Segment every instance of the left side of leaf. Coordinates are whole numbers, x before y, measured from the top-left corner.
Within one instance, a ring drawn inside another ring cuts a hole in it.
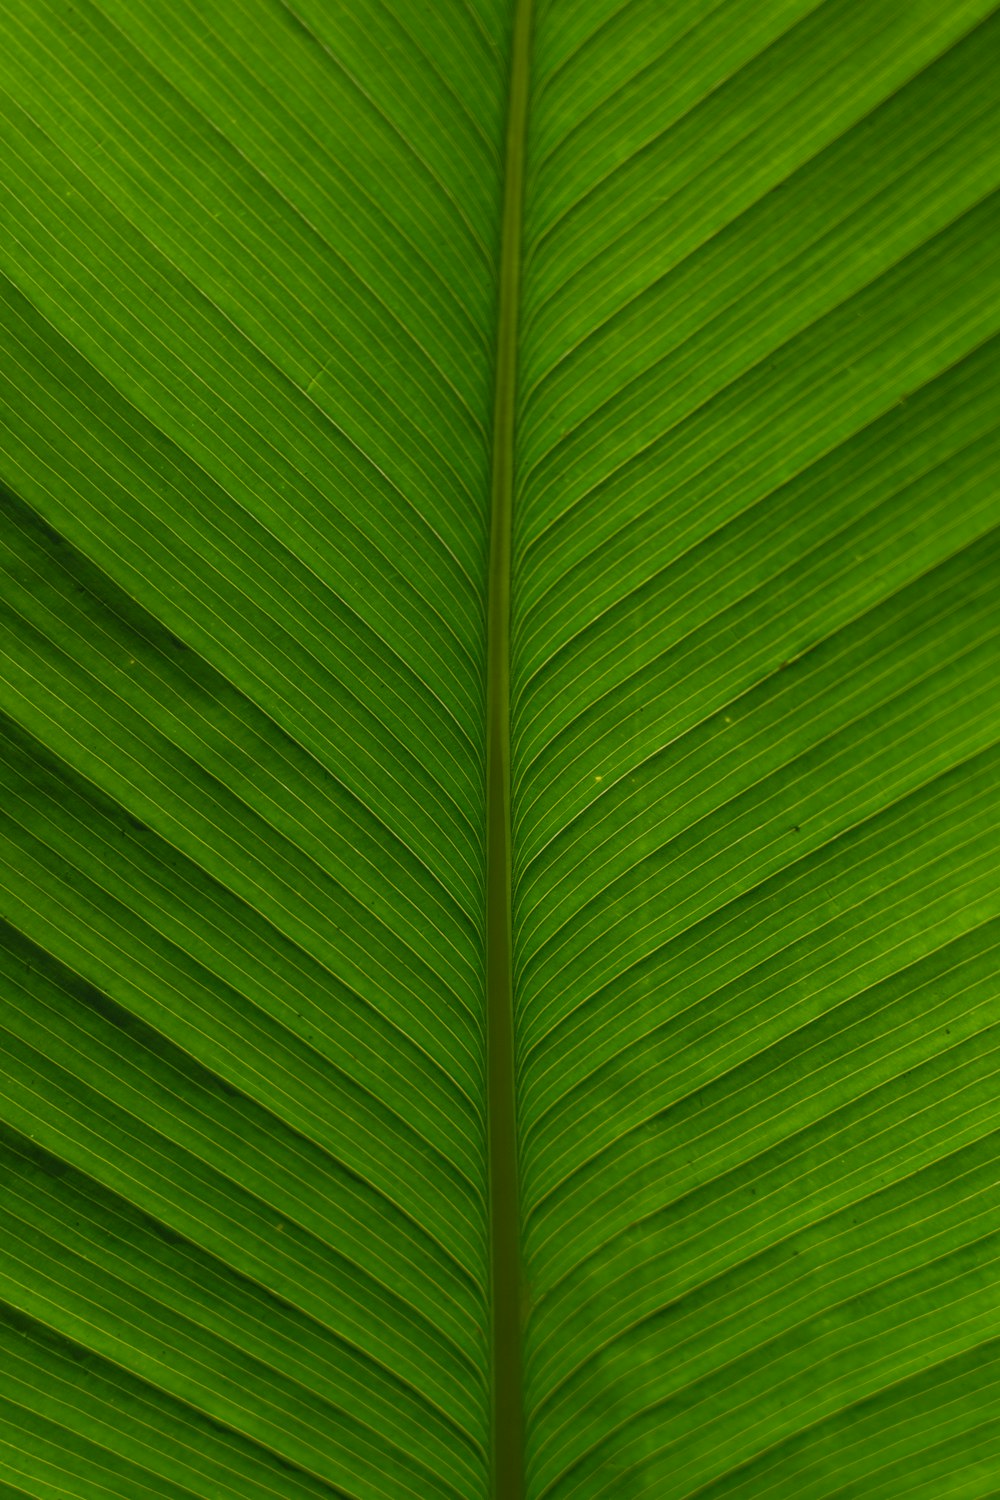
[[[502,0],[440,0],[434,7],[271,0],[10,0],[0,24],[0,245],[2,620],[0,627],[0,916],[0,1130],[5,1216],[0,1257],[0,1491],[18,1497],[473,1497],[484,1491],[487,1430],[485,1177],[481,934],[483,618],[491,358],[506,32]]]

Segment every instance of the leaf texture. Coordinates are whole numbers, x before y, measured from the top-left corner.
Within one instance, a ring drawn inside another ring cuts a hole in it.
[[[522,1500],[521,1482],[494,1481],[507,1433],[494,1425],[487,905],[490,549],[498,467],[512,475],[509,824],[525,1456],[528,1500],[987,1500],[999,1491],[1000,650],[1000,12],[986,0],[473,0],[7,0],[0,18],[0,612],[0,1171],[0,1497],[4,1500]],[[515,22],[529,29],[526,136],[508,141]],[[505,256],[505,180],[523,151],[523,231]],[[497,422],[500,352],[516,338],[515,422]]]
[[[998,522],[998,71],[1000,32],[986,5],[553,3],[538,14],[526,236],[515,563],[513,730],[516,982],[525,1252],[531,1309],[526,1358],[530,1493],[535,1497],[987,1495],[996,1485],[997,1058]]]
[[[4,737],[4,1135],[9,1223],[2,1266],[3,1477],[33,1496],[470,1496],[483,1492],[488,1441],[483,990],[483,603],[506,20],[501,7],[451,0],[430,15],[372,5],[16,3],[3,14]]]

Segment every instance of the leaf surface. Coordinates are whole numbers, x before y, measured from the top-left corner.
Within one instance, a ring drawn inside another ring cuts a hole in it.
[[[6,1226],[0,1238],[0,1493],[13,1499],[595,1499],[987,1497],[1000,1487],[997,1123],[1000,350],[1000,18],[989,0],[677,0],[294,0],[9,0],[0,19],[0,509],[0,921],[0,1129]],[[514,1405],[524,1411],[524,1454],[497,1385],[505,1318],[517,1323]],[[515,1118],[497,1130],[497,1029],[511,1031]],[[499,963],[488,892],[506,889],[508,858],[512,986]]]

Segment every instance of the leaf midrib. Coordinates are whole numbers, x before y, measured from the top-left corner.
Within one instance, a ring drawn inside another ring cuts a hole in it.
[[[492,1482],[493,1500],[520,1500],[524,1493],[522,1364],[521,1355],[522,1288],[516,1130],[511,933],[510,720],[510,615],[515,416],[522,240],[523,187],[530,67],[532,0],[515,0],[511,54],[498,291],[493,430],[486,703],[487,731],[487,823],[486,938],[491,1287]]]

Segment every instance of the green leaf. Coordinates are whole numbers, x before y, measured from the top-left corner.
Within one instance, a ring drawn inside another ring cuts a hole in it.
[[[986,1500],[1000,1492],[1000,849],[1000,12],[990,0],[301,0],[6,0],[0,44],[0,871],[0,1495],[6,1500],[694,1500]]]

